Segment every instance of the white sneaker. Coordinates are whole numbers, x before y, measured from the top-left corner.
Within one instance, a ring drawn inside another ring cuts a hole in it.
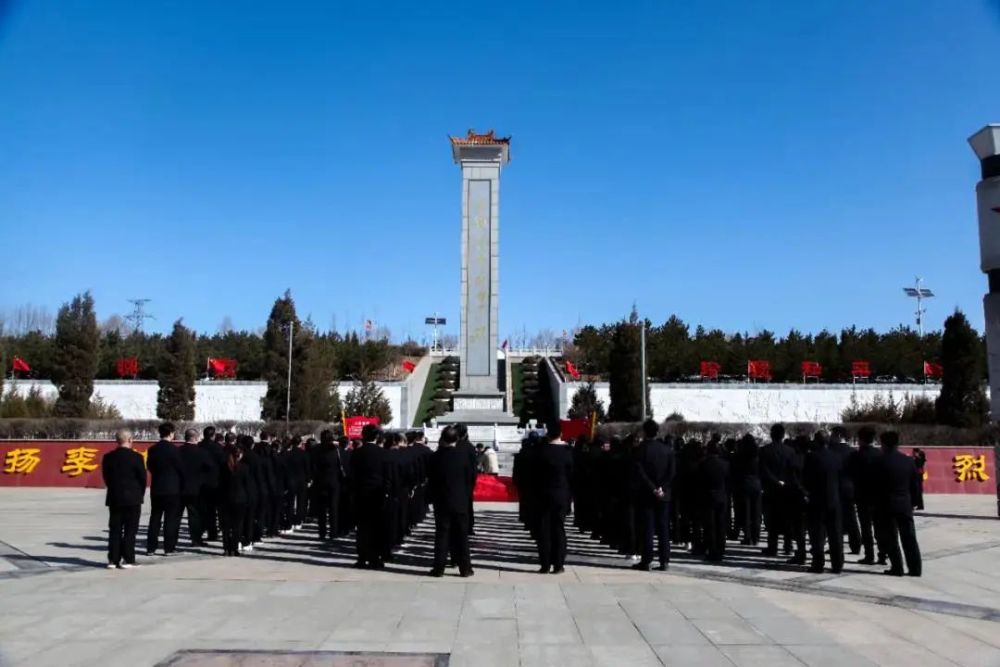
[[[250,544],[243,548],[242,551],[247,552],[252,552],[253,550],[253,544]]]
[[[113,563],[109,563],[106,567],[107,569],[112,570],[117,569],[118,566],[117,565]]]
[[[131,569],[139,566],[136,564],[124,563],[119,567],[122,569]]]
[[[633,555],[630,557],[633,562],[639,562],[641,559],[642,558],[638,555]]]
[[[237,549],[240,553],[241,552],[244,550],[244,547],[241,542],[240,544],[237,545]]]

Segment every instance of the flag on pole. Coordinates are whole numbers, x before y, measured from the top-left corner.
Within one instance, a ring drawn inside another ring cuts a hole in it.
[[[30,372],[31,370],[30,365],[21,358],[17,356],[14,356],[12,362],[12,371],[17,372]]]
[[[929,378],[940,378],[943,374],[943,368],[941,364],[924,361],[923,366],[923,374]]]
[[[565,360],[565,368],[568,374],[574,379],[580,379],[581,376],[578,370],[575,366],[570,360]]]
[[[413,372],[416,366],[411,360],[404,360],[402,363],[402,367],[406,372],[411,373]]]

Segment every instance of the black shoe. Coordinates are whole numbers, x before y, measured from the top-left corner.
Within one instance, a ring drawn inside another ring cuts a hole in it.
[[[875,564],[875,559],[872,557],[868,556],[856,561],[860,564],[867,565],[871,565]]]
[[[538,573],[543,574],[547,574],[551,571],[549,566],[541,566],[538,571]]]
[[[877,561],[877,565],[884,566],[887,564],[887,558],[885,557],[879,557]]]
[[[785,561],[786,564],[797,565],[805,565],[806,561],[805,557],[799,556],[793,556]]]
[[[861,553],[861,549],[859,548],[855,549],[851,548],[850,551],[851,555],[857,555]]]
[[[912,572],[912,571],[907,573],[907,576],[914,577],[921,577],[921,572]]]
[[[765,548],[761,550],[762,555],[770,557],[776,557],[778,554],[777,549],[773,550],[768,548]]]
[[[821,565],[817,566],[813,565],[815,566],[810,566],[808,570],[810,573],[817,574],[822,574],[824,570],[823,566]]]
[[[650,571],[651,565],[648,563],[639,562],[631,565],[631,569],[635,570],[646,571]]]
[[[565,572],[564,567],[560,566],[558,567],[554,567],[551,572],[553,574],[560,574]]]
[[[372,563],[370,567],[374,570],[381,570],[385,569],[385,563],[381,561],[377,561],[373,563]]]
[[[905,574],[902,570],[888,569],[883,572],[883,574],[891,576],[901,577]]]
[[[364,569],[367,567],[367,563],[363,561],[359,560],[360,561],[355,562],[353,566],[356,569]]]
[[[437,578],[443,577],[444,575],[444,571],[442,570],[437,569],[433,569],[429,572],[429,576]]]
[[[459,576],[463,578],[467,578],[473,576],[475,572],[471,569],[468,570],[463,572],[460,572]]]
[[[839,567],[837,568],[831,568],[831,573],[840,575],[843,571],[843,567]]]
[[[666,571],[669,569],[669,565],[666,563],[661,563],[657,568],[658,571]]]

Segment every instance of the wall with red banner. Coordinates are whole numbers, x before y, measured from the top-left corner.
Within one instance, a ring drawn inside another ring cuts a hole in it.
[[[100,466],[102,456],[116,445],[111,441],[83,441],[20,440],[0,442],[0,487],[70,487],[103,488]],[[987,447],[936,447],[924,449],[927,459],[924,486],[925,493],[970,494],[992,495],[997,493],[997,486],[994,449]],[[515,500],[516,493],[509,478],[480,475],[476,487],[476,500]],[[135,450],[144,456],[151,442],[135,443]],[[908,454],[912,452],[912,448],[901,448]]]

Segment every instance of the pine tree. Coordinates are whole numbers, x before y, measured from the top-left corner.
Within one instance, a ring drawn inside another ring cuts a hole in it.
[[[58,387],[59,396],[54,407],[54,415],[61,417],[87,417],[99,360],[99,331],[94,309],[94,301],[89,291],[74,297],[70,303],[63,304],[57,315],[54,344],[55,352],[50,378]]]
[[[301,347],[300,364],[293,360],[293,377],[291,418],[297,420],[310,420],[333,421],[340,418],[339,396],[332,388],[332,384],[336,378],[336,359],[334,347],[328,338],[316,334],[314,325],[307,320],[303,325],[302,335],[298,342]]]
[[[358,416],[379,417],[382,425],[388,424],[392,419],[392,413],[391,408],[380,387],[371,378],[364,378],[355,383],[344,399],[344,408],[348,416]]]
[[[159,388],[157,400],[157,416],[164,420],[191,421],[195,416],[195,390],[194,386],[197,375],[195,356],[195,334],[183,324],[181,319],[174,323],[172,332],[166,342],[166,347],[159,371]]]
[[[294,327],[292,358],[294,372],[296,357],[301,358],[302,349],[295,350],[295,341],[302,338],[302,329],[295,310],[295,306],[290,290],[286,290],[283,296],[275,301],[268,319],[264,335],[264,351],[263,374],[267,384],[267,392],[262,404],[262,419],[267,420],[284,420],[286,416],[289,353],[288,334],[289,323]],[[293,387],[297,380],[293,372]]]
[[[943,370],[941,391],[935,406],[937,421],[943,424],[959,427],[979,426],[985,421],[987,410],[986,399],[981,380],[983,374],[980,350],[980,339],[964,315],[958,309],[946,319],[941,344],[941,363]]]
[[[572,399],[568,414],[569,419],[591,419],[593,413],[597,412],[597,421],[602,422],[606,420],[606,415],[603,401],[598,398],[594,382],[592,381],[577,390]]]
[[[641,420],[642,382],[641,371],[641,333],[637,315],[634,310],[629,322],[619,322],[612,333],[610,356],[610,406],[608,415],[609,421],[633,422]]]

